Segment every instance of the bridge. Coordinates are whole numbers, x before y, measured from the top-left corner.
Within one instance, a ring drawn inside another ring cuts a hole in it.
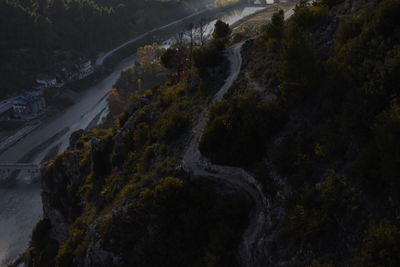
[[[17,172],[22,172],[26,174],[32,178],[38,177],[40,174],[40,167],[38,164],[28,163],[0,163],[0,181],[10,177]]]

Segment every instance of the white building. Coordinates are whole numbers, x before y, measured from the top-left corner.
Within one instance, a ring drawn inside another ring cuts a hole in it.
[[[43,113],[46,108],[46,103],[41,91],[32,91],[34,92],[25,93],[15,98],[12,104],[13,111],[14,113],[14,117],[19,118],[23,118],[27,116],[38,116],[36,115]]]
[[[55,77],[53,77],[46,75],[38,75],[36,81],[37,83],[41,85],[45,88],[54,87],[57,85],[57,81]]]
[[[274,0],[266,0],[266,3],[267,5],[275,3],[274,2]]]
[[[76,66],[78,70],[79,74],[78,79],[83,79],[92,74],[93,72],[94,74],[94,69],[90,60],[84,59],[80,61]]]

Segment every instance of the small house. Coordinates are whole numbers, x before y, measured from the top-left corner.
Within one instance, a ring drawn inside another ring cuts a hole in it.
[[[40,90],[36,90],[31,92],[25,93],[15,98],[12,104],[13,111],[14,115],[14,117],[19,118],[23,118],[27,116],[36,116],[41,113],[46,109],[46,103],[41,91]]]
[[[38,75],[36,79],[36,82],[41,85],[45,87],[45,88],[54,87],[57,85],[57,81],[55,77],[50,76],[46,75]]]
[[[83,79],[92,74],[93,72],[94,74],[94,69],[92,65],[91,60],[85,59],[81,59],[76,65],[76,67],[79,73],[78,79]]]

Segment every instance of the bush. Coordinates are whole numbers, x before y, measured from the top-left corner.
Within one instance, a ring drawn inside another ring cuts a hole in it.
[[[217,21],[214,26],[214,30],[212,35],[213,39],[219,39],[224,40],[225,43],[229,38],[232,31],[231,30],[229,26],[229,24],[222,22],[224,21],[218,20]]]
[[[283,111],[276,103],[264,102],[255,91],[250,91],[245,94],[233,97],[230,101],[223,101],[215,105],[211,110],[210,117],[199,145],[200,150],[213,161],[220,163],[244,165],[248,164],[260,158],[264,150],[264,146],[268,140],[279,128],[281,124],[283,115]]]
[[[394,103],[390,109],[379,115],[373,128],[375,139],[379,153],[382,172],[383,177],[390,189],[391,193],[400,198],[400,182],[398,178],[400,171],[400,146],[398,138],[400,135],[400,104]]]
[[[391,267],[400,266],[400,229],[390,221],[386,220],[378,224],[370,226],[365,233],[361,244],[361,248],[356,258],[355,266],[365,267],[380,266]]]
[[[193,51],[193,62],[194,66],[199,70],[200,75],[204,77],[208,75],[208,70],[211,68],[216,67],[220,65],[224,58],[222,52],[224,48],[224,44],[219,40],[213,40],[209,45],[205,47],[197,48]]]
[[[271,22],[262,27],[261,32],[261,38],[265,40],[271,39],[270,38],[279,40],[283,38],[284,15],[283,9],[278,12],[273,14],[272,19],[271,17]]]
[[[317,62],[316,49],[313,38],[308,32],[293,24],[289,28],[287,33],[285,33],[285,38],[282,49],[282,63],[279,72],[279,79],[281,83],[280,91],[286,101],[291,104],[297,103],[307,97],[311,93],[316,90],[318,83],[318,76],[319,70]]]
[[[176,111],[171,114],[166,118],[161,119],[158,121],[153,133],[160,140],[170,142],[170,141],[177,140],[180,135],[189,127],[190,123],[190,117],[186,112],[182,111]]]

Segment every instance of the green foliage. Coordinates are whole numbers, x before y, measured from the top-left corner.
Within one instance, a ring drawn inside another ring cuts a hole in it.
[[[400,5],[399,1],[394,0],[392,1],[383,1],[375,7],[368,7],[357,14],[349,17],[343,20],[340,25],[337,34],[338,41],[336,47],[337,55],[334,59],[343,71],[348,72],[348,79],[364,92],[376,96],[388,95],[399,92],[394,77],[398,75],[400,62],[399,55],[398,41],[400,40],[397,33],[400,28],[396,13]]]
[[[309,30],[314,29],[323,24],[328,22],[328,7],[321,3],[317,3],[311,6],[309,1],[303,1],[305,0],[299,2],[296,6],[294,15],[291,21],[304,30]]]
[[[120,93],[125,96],[128,96],[128,93],[137,90],[137,82],[138,76],[137,76],[133,67],[128,67],[122,71],[119,78],[113,87],[117,88]]]
[[[188,116],[186,112],[182,111],[178,111],[173,113],[170,117],[163,119],[159,120],[155,128],[154,134],[158,139],[168,141],[172,141],[178,139],[181,134],[187,129],[190,124],[190,121]]]
[[[217,39],[224,40],[225,43],[229,38],[232,31],[231,30],[229,26],[229,24],[222,22],[224,21],[218,20],[217,20],[214,26],[214,30],[212,34],[213,39],[217,40],[219,40]]]
[[[57,254],[58,248],[58,244],[56,241],[49,238],[49,233],[51,226],[49,219],[44,219],[39,221],[35,227],[32,232],[31,242],[30,246],[31,248],[29,251],[29,257],[36,259],[32,263],[31,267],[51,267],[55,266],[55,258]]]
[[[199,73],[203,78],[207,77],[211,68],[215,68],[221,65],[224,59],[223,51],[227,45],[231,32],[229,25],[219,20],[215,23],[215,27],[212,35],[213,39],[205,46],[197,47],[193,52],[192,56],[193,64],[197,69]]]
[[[249,91],[243,95],[235,96],[230,101],[224,100],[217,104],[211,109],[210,118],[199,145],[200,151],[213,161],[220,163],[246,165],[261,157],[264,149],[264,146],[268,140],[279,128],[284,114],[282,110],[276,103],[263,101],[255,91]]]
[[[74,265],[74,257],[80,257],[84,256],[85,249],[88,245],[87,232],[88,226],[86,221],[84,220],[89,218],[82,218],[82,217],[73,224],[69,230],[69,235],[67,240],[61,245],[56,258],[56,267],[66,267]]]
[[[394,103],[389,110],[384,112],[377,117],[373,130],[379,154],[383,179],[385,179],[389,186],[391,193],[399,197],[400,195],[400,185],[398,177],[400,170],[400,145],[398,139],[400,135],[400,104]]]
[[[31,246],[36,248],[38,249],[42,249],[45,247],[46,243],[46,236],[51,226],[50,222],[48,219],[44,219],[40,221],[39,221],[35,227],[32,232],[31,245]]]
[[[374,266],[386,266],[390,267],[399,266],[400,262],[400,231],[397,226],[388,220],[384,220],[383,222],[370,226],[365,233],[362,242],[360,250],[356,258],[355,262],[355,266],[371,267]]]
[[[306,210],[304,206],[300,205],[296,205],[290,213],[288,217],[287,226],[290,233],[290,238],[293,239],[297,243],[303,245],[304,242],[317,242],[324,234],[325,236],[330,226],[329,218],[325,211],[319,211],[315,209],[310,210]]]
[[[273,14],[273,15],[270,22],[265,25],[264,24],[261,28],[261,39],[263,40],[267,47],[270,52],[274,54],[278,53],[281,45],[281,41],[283,37],[284,31],[284,13],[282,9],[278,12]]]
[[[342,45],[354,38],[358,36],[361,32],[363,23],[362,18],[361,16],[348,16],[350,17],[345,17],[341,22],[336,32],[336,34],[335,38],[338,43],[338,44]]]
[[[334,267],[334,265],[330,263],[324,263],[318,260],[314,260],[308,265],[306,266],[309,267]]]
[[[212,68],[218,67],[221,63],[223,61],[224,57],[222,52],[225,47],[225,42],[220,39],[214,39],[208,45],[204,47],[196,48],[193,52],[193,65],[197,68],[199,72],[202,77],[207,77],[209,69]]]
[[[124,208],[125,217],[114,216],[110,219],[103,220],[101,224],[101,232],[103,233],[102,246],[120,255],[123,265],[134,266],[237,266],[234,256],[237,242],[240,238],[238,234],[245,223],[244,217],[246,205],[242,198],[232,194],[217,195],[211,185],[203,181],[191,180],[185,180],[175,177],[167,177],[162,179],[153,187],[146,188],[140,192],[138,197]]]
[[[133,140],[135,147],[137,150],[141,150],[141,149],[149,144],[151,140],[151,131],[149,125],[146,123],[144,122],[139,124],[133,134]]]
[[[179,55],[177,50],[176,49],[168,48],[163,54],[161,57],[161,62],[164,67],[168,69],[175,69],[178,67],[179,63]]]
[[[283,9],[278,12],[273,14],[272,19],[271,17],[271,22],[263,26],[261,30],[262,31],[261,36],[264,40],[268,40],[270,38],[278,39],[279,40],[283,37],[284,15]]]
[[[280,91],[285,100],[291,104],[297,103],[305,98],[317,89],[318,81],[318,73],[319,71],[315,45],[311,35],[295,24],[291,24],[288,28],[285,34],[286,37],[283,42],[282,53],[282,64],[279,73],[279,78],[281,82]]]

